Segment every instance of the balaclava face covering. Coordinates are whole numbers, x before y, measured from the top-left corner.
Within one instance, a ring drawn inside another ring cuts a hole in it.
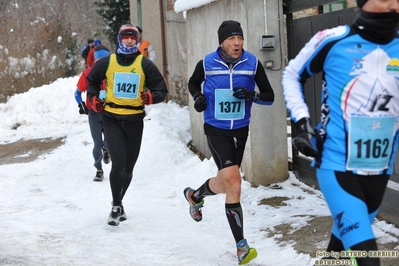
[[[395,12],[384,12],[382,13],[366,12],[361,9],[355,20],[353,25],[362,37],[367,40],[380,44],[386,44],[390,42],[394,37],[398,36],[399,20],[399,14]],[[368,0],[357,0],[357,4],[360,9],[365,5]]]
[[[117,53],[120,54],[130,54],[135,53],[138,51],[137,44],[139,34],[137,28],[134,26],[130,24],[124,24],[126,25],[122,25],[118,33],[117,39],[118,43]],[[136,40],[136,44],[134,46],[130,47],[127,46],[122,43],[122,39],[126,36],[128,36],[133,38]]]

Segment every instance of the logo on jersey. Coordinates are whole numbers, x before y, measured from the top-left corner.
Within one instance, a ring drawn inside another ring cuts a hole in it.
[[[324,40],[330,37],[335,36],[335,32],[329,32],[328,30],[324,30],[319,32],[316,34],[316,39],[318,40],[314,46],[314,49],[317,49],[320,45],[321,44],[322,44]]]
[[[363,73],[367,73],[363,70],[363,65],[364,59],[361,59],[356,58],[352,59],[354,60],[350,75],[350,76],[354,76],[359,75]]]
[[[342,215],[343,217],[344,212],[340,212],[342,213],[337,214],[334,219],[335,221],[335,223],[339,230],[340,229],[345,225],[341,222],[342,219]]]
[[[359,224],[358,222],[353,224],[352,224],[344,228],[340,231],[340,237],[341,237],[350,232],[354,230],[359,229]]]
[[[399,76],[399,59],[395,58],[394,58],[390,60],[386,68],[387,74],[390,75]]]
[[[344,212],[340,212],[342,213],[337,214],[334,219],[335,224],[338,228],[340,232],[340,237],[341,237],[346,234],[350,232],[359,228],[359,223],[357,222],[345,227],[344,228],[344,223],[342,222],[342,218],[344,214]]]
[[[374,97],[374,99],[372,99],[372,103],[369,109],[370,112],[385,111],[385,112],[389,111],[389,108],[387,106],[393,96],[385,94],[379,94]]]
[[[353,77],[345,86],[341,95],[341,106],[345,116],[345,120],[349,122],[349,117],[363,115],[369,116],[373,113],[376,115],[392,115],[396,116],[397,112],[397,106],[399,106],[399,59],[395,58],[390,58],[386,52],[378,48],[360,59],[356,58],[354,61],[351,73]],[[375,62],[381,62],[380,66]]]

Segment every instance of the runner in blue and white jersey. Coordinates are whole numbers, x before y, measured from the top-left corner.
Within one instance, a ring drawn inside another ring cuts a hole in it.
[[[398,147],[399,121],[399,39],[397,30],[399,25],[399,0],[357,0],[358,5],[361,9],[352,25],[346,25],[318,32],[289,64],[283,74],[282,82],[286,104],[297,133],[293,141],[294,146],[304,155],[314,157],[312,165],[317,168],[316,172],[320,188],[332,213],[333,221],[332,236],[326,251],[357,250],[377,250],[377,246],[371,225],[379,210],[389,178],[393,171],[395,157]],[[303,85],[307,78],[319,72],[323,73],[323,81],[320,85],[322,92],[321,119],[316,130],[312,125],[308,108],[304,99]],[[379,258],[366,258],[356,258],[359,266],[370,265],[380,265]]]

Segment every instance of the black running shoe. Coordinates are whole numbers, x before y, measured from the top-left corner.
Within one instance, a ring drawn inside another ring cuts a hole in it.
[[[104,178],[104,174],[102,169],[98,169],[96,173],[96,175],[93,180],[93,181],[97,182],[101,182]]]
[[[121,206],[113,206],[108,218],[108,225],[114,226],[118,226],[120,221],[121,213]]]
[[[109,164],[111,160],[110,154],[108,150],[104,149],[103,150],[103,161],[105,164]]]
[[[119,220],[121,222],[127,220],[127,217],[125,212],[124,209],[123,205],[121,205],[121,214]]]

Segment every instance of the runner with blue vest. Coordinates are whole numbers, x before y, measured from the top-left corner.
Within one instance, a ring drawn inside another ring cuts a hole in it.
[[[218,168],[217,175],[208,179],[202,186],[195,190],[189,187],[184,190],[184,195],[189,204],[189,211],[192,218],[198,222],[202,220],[202,209],[205,197],[220,194],[226,194],[225,205],[225,213],[236,243],[238,263],[240,265],[246,264],[257,256],[257,252],[254,248],[250,248],[244,236],[243,227],[243,211],[240,203],[242,179],[239,168],[241,164],[248,135],[252,104],[271,105],[274,101],[274,93],[261,62],[251,53],[243,49],[244,34],[240,22],[229,20],[223,22],[218,29],[219,46],[216,51],[206,55],[204,59],[198,62],[188,84],[189,91],[195,102],[193,107],[199,112],[204,112],[204,130],[211,153]],[[259,92],[255,90],[255,83],[258,87]]]

